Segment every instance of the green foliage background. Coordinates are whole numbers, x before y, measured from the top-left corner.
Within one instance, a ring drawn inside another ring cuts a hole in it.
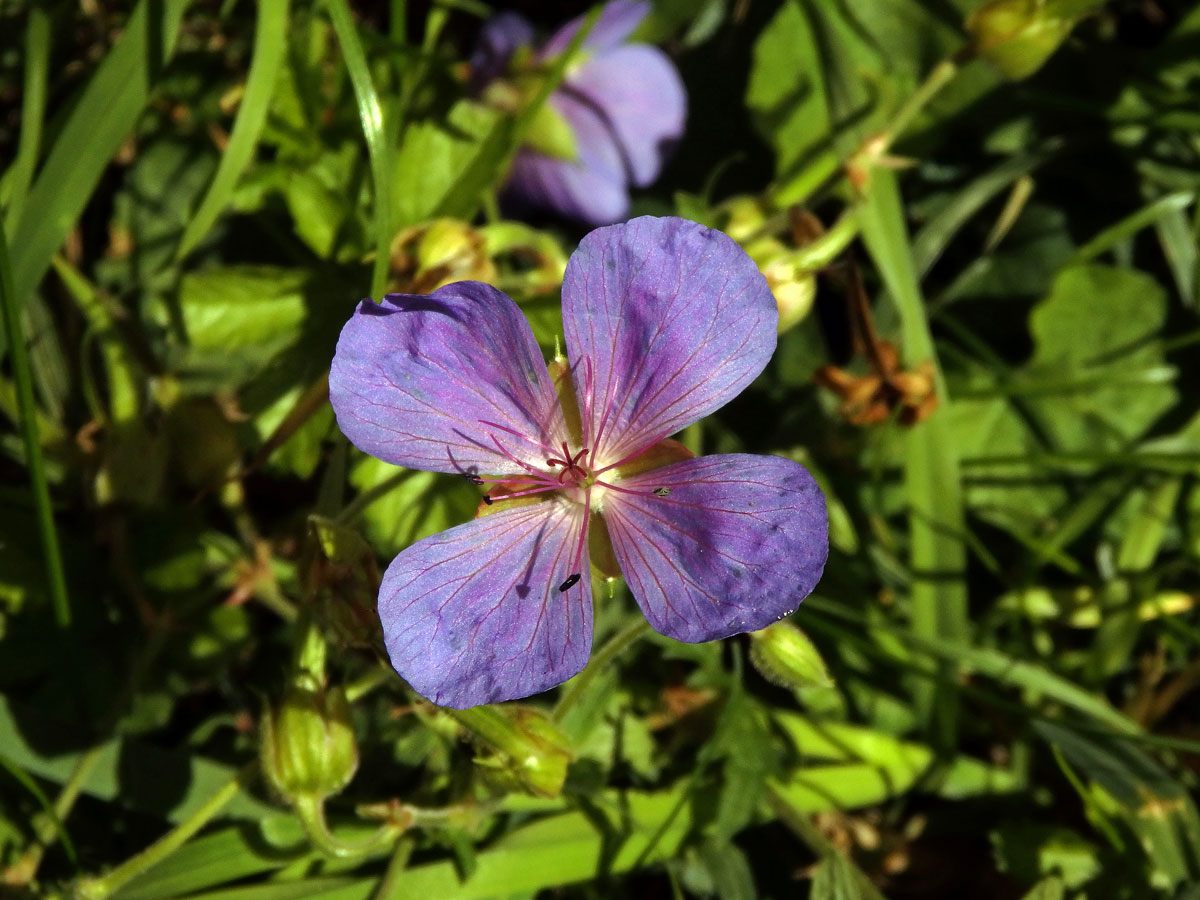
[[[768,897],[1199,898],[1200,478],[1200,255],[1200,12],[1185,2],[1048,0],[658,1],[638,34],[674,57],[689,91],[689,129],[659,183],[634,197],[634,213],[679,214],[734,231],[739,208],[759,216],[739,239],[786,263],[817,299],[748,394],[683,436],[695,450],[781,453],[809,464],[829,494],[833,550],[823,583],[790,621],[753,637],[690,647],[651,634],[620,583],[598,591],[596,647],[588,669],[553,695],[458,714],[414,696],[383,662],[371,613],[380,565],[408,543],[472,516],[479,492],[459,479],[397,470],[361,455],[337,433],[324,388],[336,335],[359,297],[462,277],[487,277],[522,303],[548,353],[555,345],[560,267],[582,233],[559,221],[505,222],[495,199],[512,155],[568,59],[516,115],[469,98],[461,63],[489,6],[473,0],[11,3],[0,4],[0,281],[5,319],[0,377],[0,872],[13,894],[121,898],[295,898]],[[933,385],[938,407],[914,426],[897,409],[862,427],[812,377],[827,363],[869,376],[845,335],[855,273],[862,275],[876,332]],[[798,249],[789,227],[802,209],[828,234]],[[523,5],[549,31],[582,4]]]

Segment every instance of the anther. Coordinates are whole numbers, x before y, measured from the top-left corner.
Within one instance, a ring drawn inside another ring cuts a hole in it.
[[[559,592],[565,592],[580,581],[581,577],[581,573],[573,573],[558,588]]]
[[[468,473],[463,473],[466,480],[472,484],[479,486],[485,484],[482,478],[476,475]]]
[[[484,503],[489,506],[493,504],[493,499],[485,493],[482,498]]]

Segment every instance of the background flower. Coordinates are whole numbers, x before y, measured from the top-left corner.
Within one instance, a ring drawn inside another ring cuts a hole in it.
[[[583,42],[579,58],[547,101],[548,108],[534,125],[529,143],[516,153],[506,190],[506,200],[514,207],[547,209],[595,226],[623,220],[629,211],[629,188],[647,186],[658,176],[666,153],[683,132],[687,97],[674,65],[659,48],[625,42],[650,9],[649,3],[617,1],[607,5]],[[485,24],[471,61],[473,86],[484,91],[532,41],[532,27],[517,14],[504,12]],[[583,21],[578,18],[556,32],[527,62],[544,65],[566,50]]]
[[[568,262],[562,295],[568,366],[556,386],[524,318],[511,299],[487,285],[469,281],[449,285],[428,296],[388,294],[380,305],[365,300],[342,332],[330,377],[330,395],[342,429],[359,448],[388,462],[497,482],[494,507],[484,516],[419,542],[399,553],[383,578],[379,609],[391,662],[415,690],[439,704],[460,707],[524,696],[557,685],[582,669],[590,650],[592,626],[589,530],[603,531],[638,603],[655,630],[694,643],[762,628],[793,612],[819,579],[827,554],[827,520],[823,494],[803,467],[783,458],[735,454],[698,458],[662,447],[663,439],[728,403],[760,373],[776,347],[777,304],[752,259],[729,237],[684,219],[646,217],[591,232]],[[560,391],[573,389],[578,413],[560,403]]]

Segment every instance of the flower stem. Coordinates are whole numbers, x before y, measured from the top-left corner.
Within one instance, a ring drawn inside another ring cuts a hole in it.
[[[84,879],[77,886],[75,895],[83,900],[103,900],[122,887],[135,877],[163,860],[181,847],[214,817],[240,792],[243,783],[256,764],[252,763],[246,766],[232,779],[222,787],[186,820],[141,852],[120,865],[102,877]]]
[[[859,230],[858,217],[852,207],[845,211],[827,231],[818,238],[795,251],[791,258],[797,268],[805,272],[814,272],[827,266],[858,236]]]
[[[293,799],[292,805],[313,846],[326,855],[336,858],[351,858],[363,855],[382,848],[395,841],[404,830],[403,826],[395,823],[385,823],[372,835],[361,841],[349,842],[340,839],[330,831],[325,814],[323,798],[312,796],[301,796]]]
[[[649,629],[649,624],[645,619],[640,617],[611,637],[591,658],[584,670],[571,681],[555,708],[553,715],[558,722],[573,707],[596,676],[602,670]]]

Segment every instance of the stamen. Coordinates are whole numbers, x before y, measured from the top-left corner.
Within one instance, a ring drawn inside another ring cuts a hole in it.
[[[644,496],[644,491],[623,488],[601,480],[596,480],[594,483],[605,488],[605,489],[637,496]],[[652,492],[657,494],[658,490],[666,490],[669,495],[669,489],[659,489]],[[660,496],[667,496],[664,494],[658,494]]]
[[[505,449],[494,435],[489,435],[502,455],[534,476],[540,476],[537,470],[525,463],[515,457]]]
[[[647,450],[647,446],[629,455],[594,472],[597,476],[614,468],[621,466],[639,456]]]
[[[528,435],[500,424],[484,420],[479,420],[480,424],[497,429],[519,438],[533,445],[546,452],[554,452],[550,447],[538,440]]]
[[[573,573],[558,588],[559,592],[565,592],[581,580],[581,573]]]
[[[546,492],[559,490],[561,486],[554,482],[552,482],[538,487],[527,490],[511,493],[503,494],[493,498],[484,495],[484,501],[490,504],[496,500],[506,500]]]
[[[464,473],[464,477],[468,482],[477,486],[484,483],[483,479],[479,476],[471,473]]]
[[[484,503],[489,506],[494,503],[493,499],[488,495],[484,494],[482,498]]]

